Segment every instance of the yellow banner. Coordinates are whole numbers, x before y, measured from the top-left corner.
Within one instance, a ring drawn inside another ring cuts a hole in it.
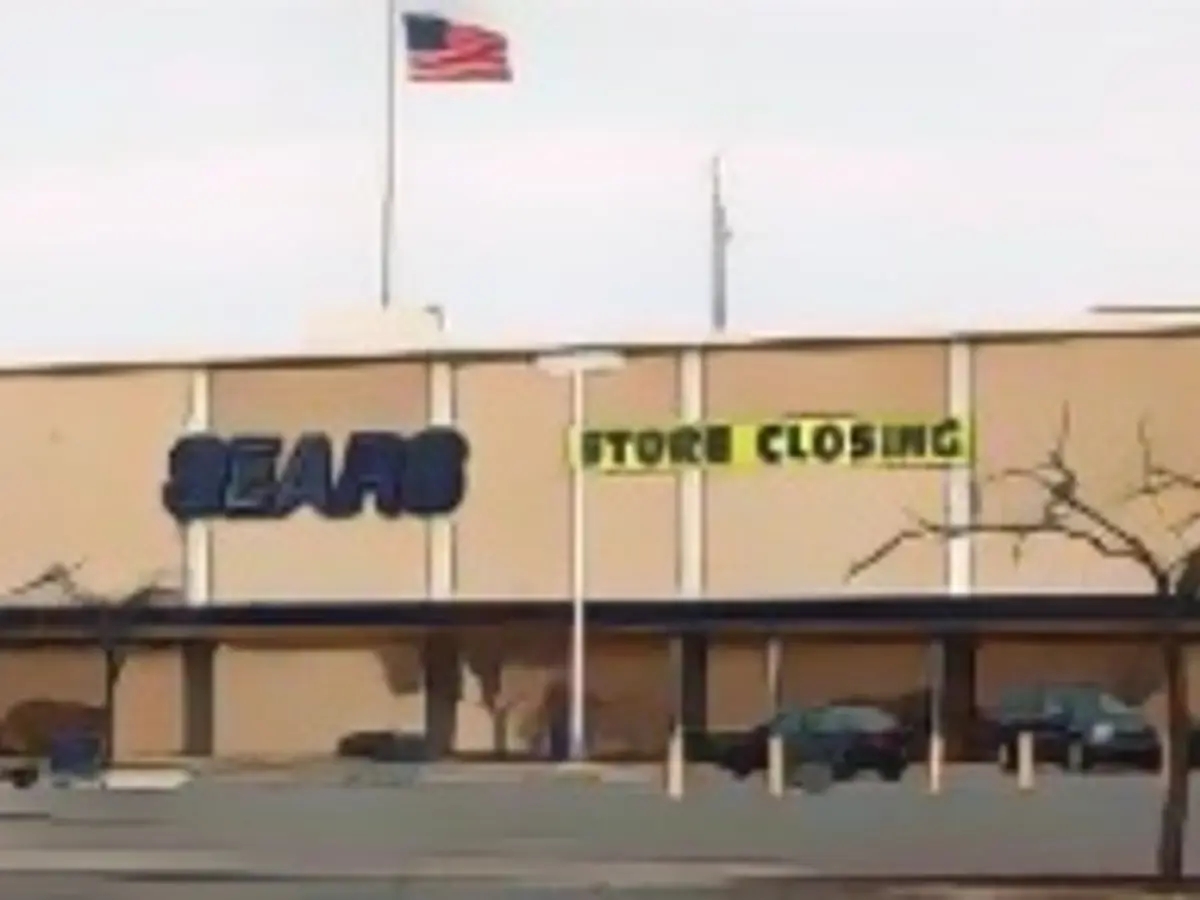
[[[721,423],[677,424],[666,427],[604,427],[570,432],[568,454],[573,467],[603,474],[659,473],[698,468],[743,469],[805,465],[939,468],[970,465],[973,441],[970,424],[960,419],[873,419],[858,417],[829,417],[816,415],[739,424]]]

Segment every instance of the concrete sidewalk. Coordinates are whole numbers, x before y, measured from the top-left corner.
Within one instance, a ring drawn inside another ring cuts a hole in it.
[[[643,887],[664,886],[703,886],[757,879],[790,879],[812,877],[812,871],[803,867],[781,864],[683,860],[679,861],[527,859],[496,855],[399,857],[387,852],[366,853],[343,850],[321,852],[285,853],[277,851],[236,854],[195,851],[100,851],[79,849],[31,850],[6,850],[0,856],[0,873],[56,873],[210,878],[221,876],[251,880],[309,878],[327,880],[389,879],[514,881],[567,886]]]

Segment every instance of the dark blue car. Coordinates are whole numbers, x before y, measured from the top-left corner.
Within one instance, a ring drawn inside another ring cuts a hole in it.
[[[832,780],[852,779],[864,772],[874,773],[889,781],[899,781],[909,766],[909,734],[892,715],[870,706],[828,705],[819,707],[786,710],[746,732],[725,736],[720,746],[714,747],[711,756],[716,764],[740,778],[767,768],[769,739],[777,733],[783,740],[785,764],[789,782],[816,769],[826,770]]]
[[[1007,691],[988,716],[996,757],[1005,771],[1015,771],[1017,764],[1017,743],[1021,732],[1031,733],[1036,760],[1057,764],[1070,771],[1085,771],[1101,766],[1126,766],[1150,770],[1157,769],[1161,765],[1162,751],[1159,736],[1140,711],[1095,685],[1084,683],[1024,686]]]

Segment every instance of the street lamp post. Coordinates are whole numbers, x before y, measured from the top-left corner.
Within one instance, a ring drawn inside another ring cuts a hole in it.
[[[570,672],[569,702],[570,706],[569,739],[571,760],[582,761],[587,755],[585,708],[586,682],[586,593],[587,589],[586,514],[586,474],[579,468],[576,454],[571,454],[571,593],[572,617],[569,664]],[[572,442],[578,441],[587,421],[586,400],[586,387],[588,374],[617,370],[624,365],[624,359],[619,353],[587,351],[549,355],[538,359],[538,367],[549,375],[570,378],[570,433]]]

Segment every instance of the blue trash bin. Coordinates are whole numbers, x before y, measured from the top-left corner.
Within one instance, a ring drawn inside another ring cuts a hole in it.
[[[60,779],[84,779],[98,777],[101,760],[101,743],[98,736],[81,730],[64,730],[53,735],[51,739],[48,766],[51,775]]]

